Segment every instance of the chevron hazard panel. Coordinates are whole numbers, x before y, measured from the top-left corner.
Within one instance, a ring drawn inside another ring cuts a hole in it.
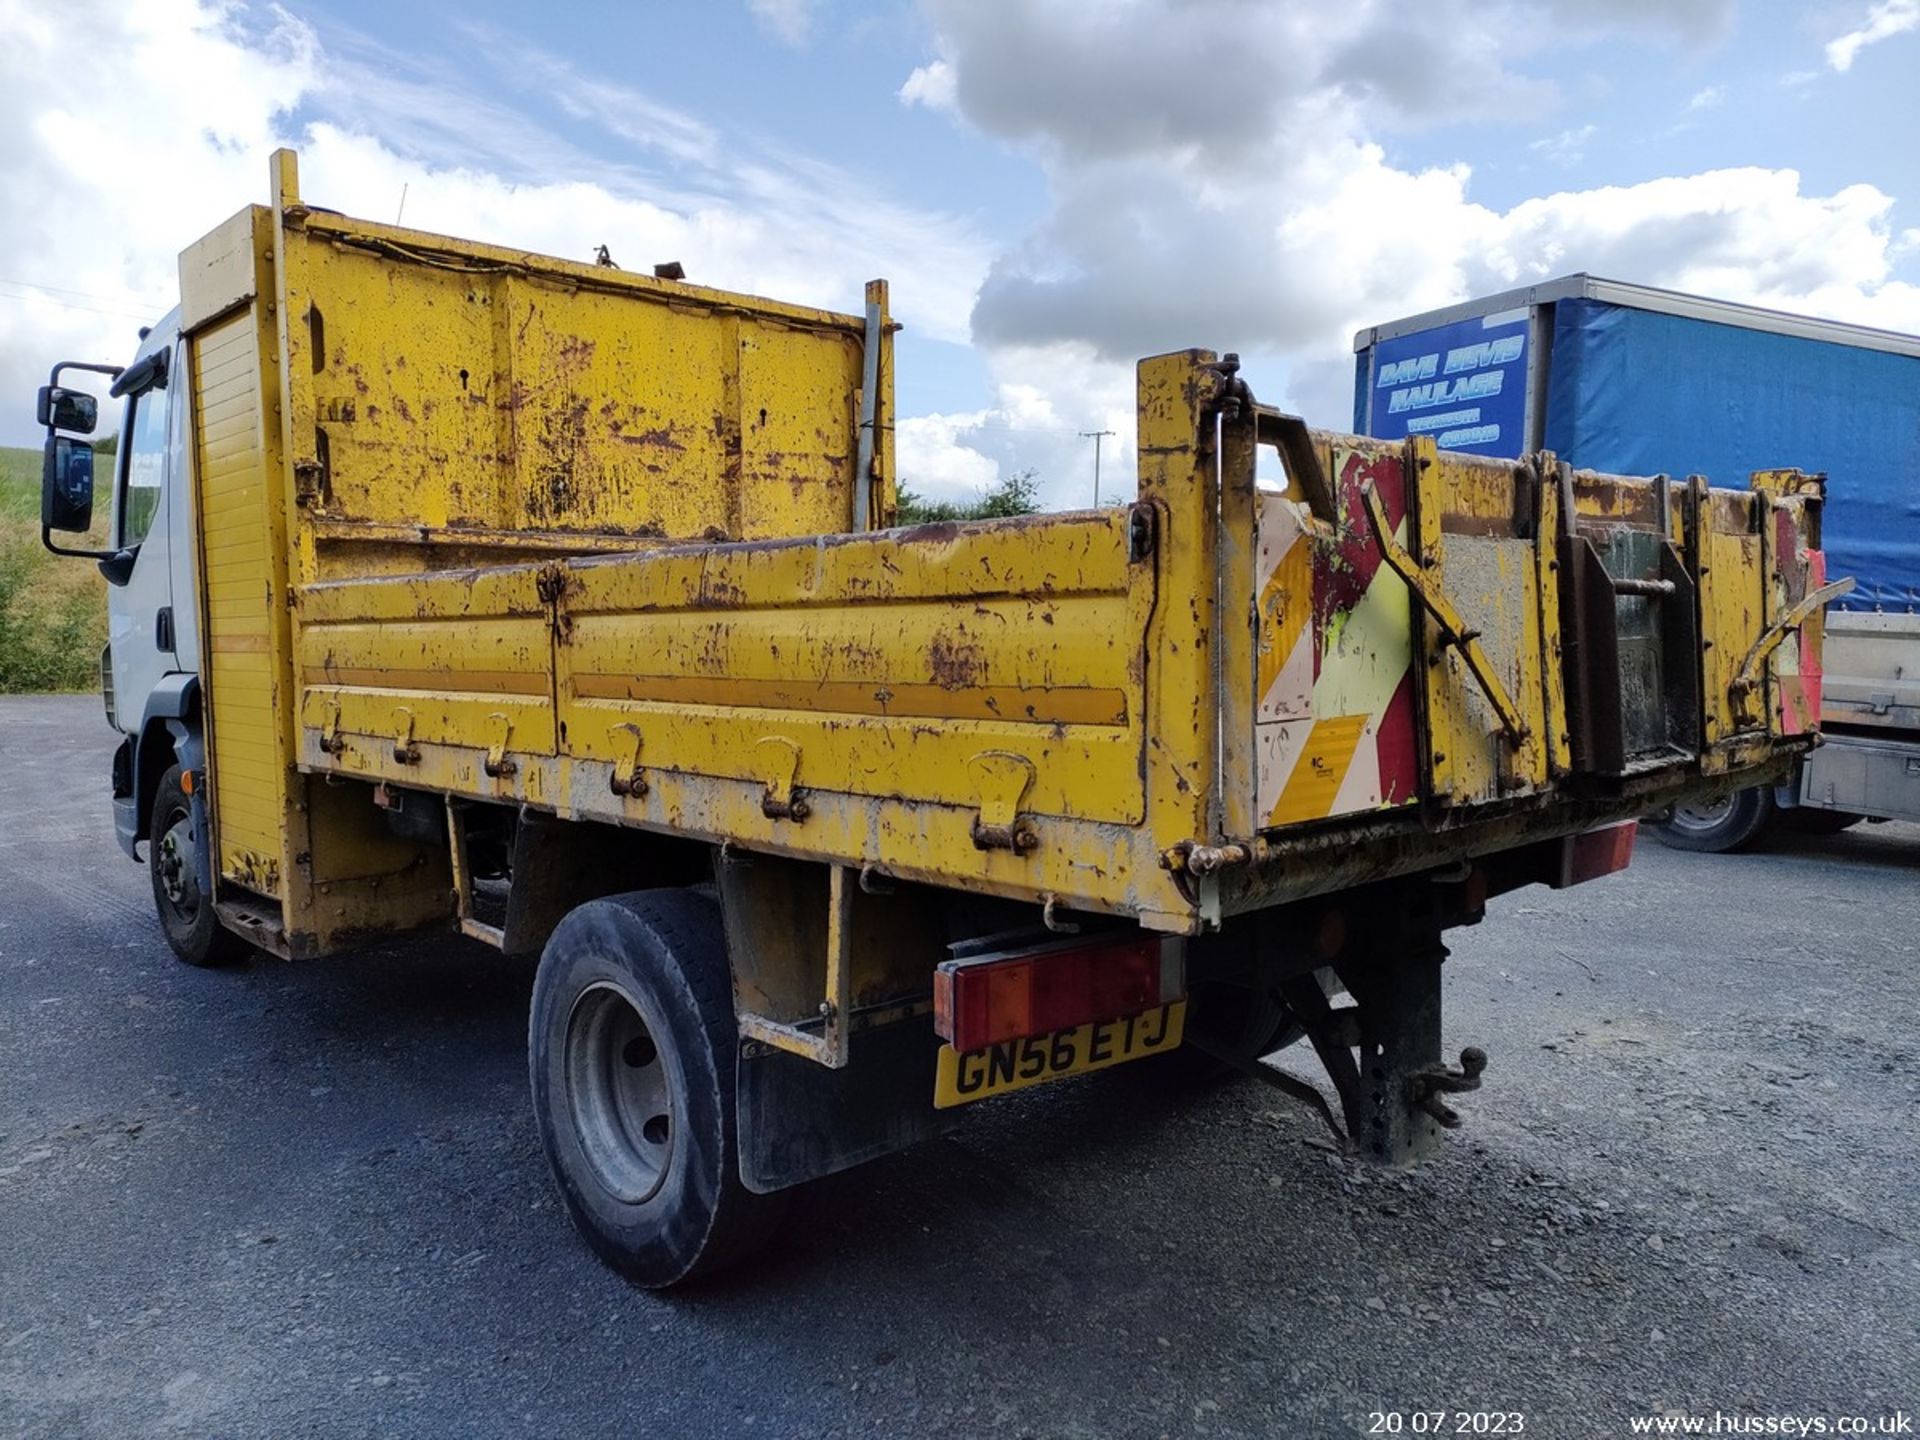
[[[1401,453],[1333,446],[1332,455],[1339,519],[1331,526],[1311,518],[1304,504],[1278,492],[1262,491],[1258,497],[1256,582],[1259,586],[1255,742],[1258,809],[1263,827],[1272,828],[1414,803],[1418,794],[1411,600],[1406,585],[1385,563],[1371,532],[1362,496],[1369,485],[1376,487],[1390,524],[1405,544],[1408,504]]]

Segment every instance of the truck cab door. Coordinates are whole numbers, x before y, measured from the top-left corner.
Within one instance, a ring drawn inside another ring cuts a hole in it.
[[[149,696],[163,677],[179,669],[168,508],[185,503],[174,493],[172,430],[181,421],[175,393],[184,393],[186,377],[175,363],[154,370],[151,382],[129,394],[116,458],[111,538],[115,548],[132,555],[130,567],[115,575],[113,562],[106,562],[110,581],[108,603],[112,677],[122,728],[132,732],[139,728]],[[171,347],[161,352],[174,359]]]

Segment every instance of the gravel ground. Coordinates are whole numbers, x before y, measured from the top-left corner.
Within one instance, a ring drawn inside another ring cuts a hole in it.
[[[115,849],[104,793],[110,743],[95,698],[0,699],[0,1436],[667,1435],[1347,1436],[1368,1434],[1373,1410],[1519,1411],[1529,1436],[1625,1436],[1635,1413],[1877,1417],[1920,1408],[1920,1207],[1912,1187],[1920,1141],[1920,829],[1882,825],[1739,857],[1692,857],[1643,843],[1629,874],[1568,892],[1520,891],[1452,940],[1447,1043],[1490,1050],[1488,1080],[1442,1158],[1409,1175],[1380,1174],[1326,1153],[1310,1117],[1256,1084],[1172,1097],[1124,1070],[996,1102],[950,1139],[816,1186],[774,1258],[755,1271],[664,1298],[633,1290],[594,1263],[556,1206],[527,1111],[523,1049],[531,970],[455,940],[205,974],[172,961],[151,918],[144,874]]]

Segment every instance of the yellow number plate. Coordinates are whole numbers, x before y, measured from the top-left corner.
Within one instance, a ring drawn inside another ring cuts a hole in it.
[[[946,1044],[939,1050],[934,1097],[935,1108],[949,1108],[1177,1048],[1182,1041],[1186,1003],[1182,1000],[1124,1019],[1100,1022],[963,1053]]]

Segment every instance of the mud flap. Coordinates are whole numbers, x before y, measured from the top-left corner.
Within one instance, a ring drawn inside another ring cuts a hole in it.
[[[757,1041],[742,1039],[737,1067],[739,1169],[745,1186],[758,1193],[770,1193],[838,1172],[922,1142],[954,1127],[958,1112],[934,1110],[932,1100],[939,1039],[924,1018],[853,1033],[848,1064],[837,1070]]]

